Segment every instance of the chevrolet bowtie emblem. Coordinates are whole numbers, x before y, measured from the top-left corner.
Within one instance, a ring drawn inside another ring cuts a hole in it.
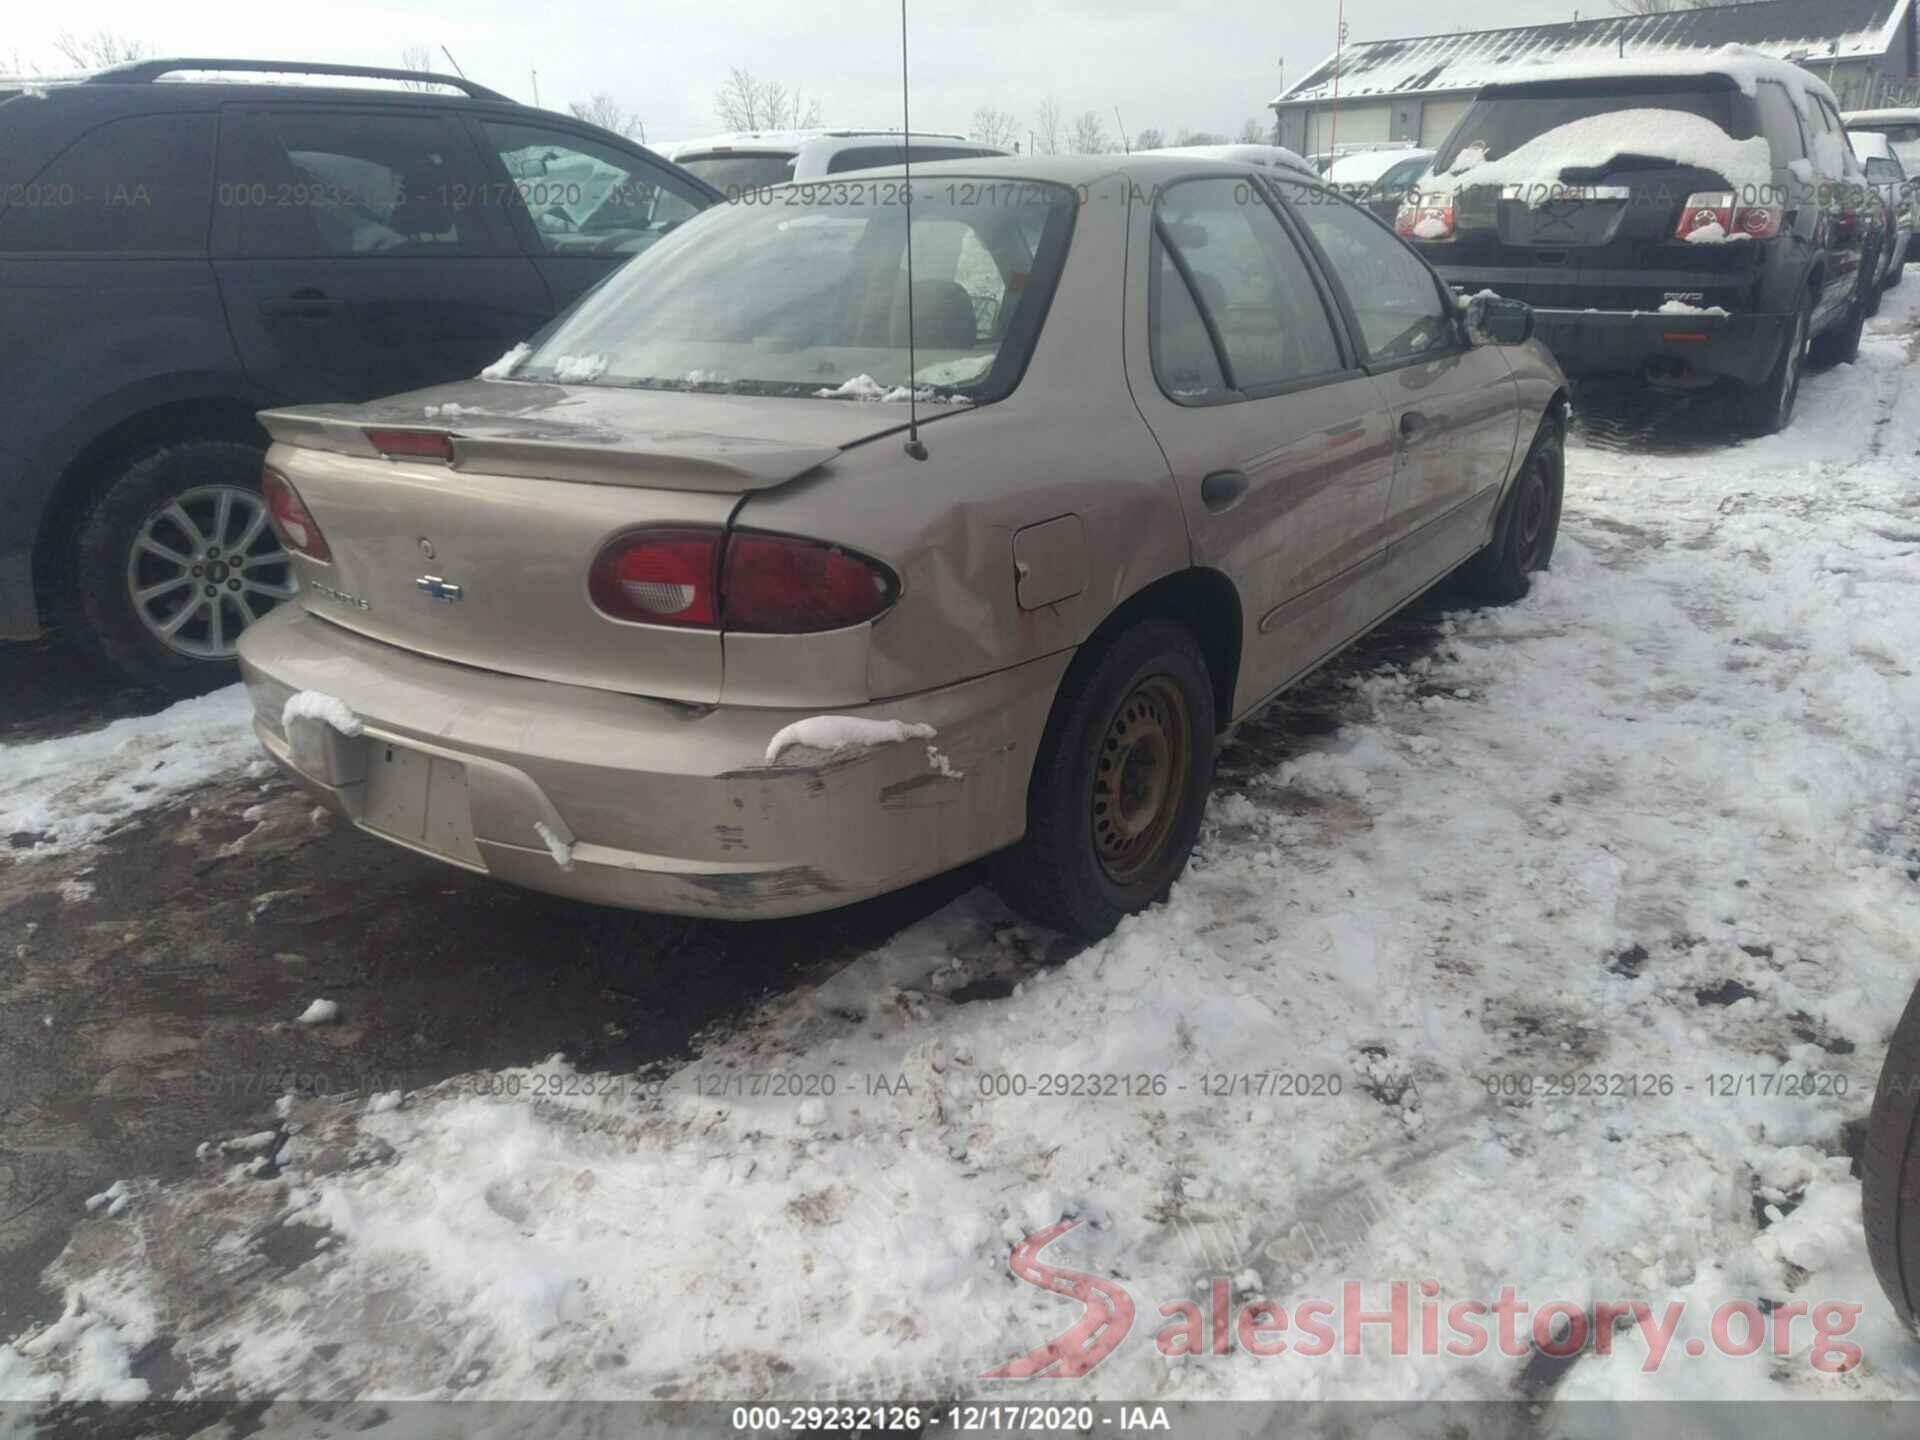
[[[415,585],[429,597],[436,600],[452,603],[463,599],[463,588],[461,584],[449,582],[438,576],[424,575],[415,580]]]

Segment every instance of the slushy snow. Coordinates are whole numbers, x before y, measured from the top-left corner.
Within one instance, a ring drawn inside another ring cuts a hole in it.
[[[836,754],[913,740],[932,740],[937,734],[936,729],[928,724],[835,715],[824,715],[805,718],[785,726],[772,737],[764,755],[768,765],[777,764],[788,749],[803,748]]]
[[[362,723],[347,704],[336,697],[314,690],[303,690],[290,696],[284,704],[281,718],[283,733],[290,734],[295,720],[310,719],[329,725],[344,736],[353,737],[363,733]]]

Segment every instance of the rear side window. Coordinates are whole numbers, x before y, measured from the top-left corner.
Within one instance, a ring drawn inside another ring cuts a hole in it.
[[[1250,180],[1223,178],[1177,182],[1163,191],[1155,207],[1155,244],[1187,279],[1221,349],[1221,366],[1231,389],[1253,394],[1343,370],[1342,356],[1318,289],[1299,250],[1256,185]],[[1150,320],[1150,330],[1167,332],[1162,346],[1171,354],[1176,334],[1190,329],[1178,301]],[[1163,280],[1162,293],[1174,288]]]
[[[15,253],[109,253],[204,254],[211,216],[214,116],[202,114],[165,114],[118,119],[90,131],[52,161],[31,181],[7,192],[0,215],[0,251]]]
[[[1756,85],[1756,102],[1761,132],[1768,141],[1776,164],[1783,165],[1806,156],[1805,142],[1798,113],[1785,87],[1777,82],[1763,81]]]
[[[478,187],[460,135],[440,116],[285,110],[231,115],[216,199],[222,211],[238,224],[238,254],[266,257],[474,254],[489,248]]]

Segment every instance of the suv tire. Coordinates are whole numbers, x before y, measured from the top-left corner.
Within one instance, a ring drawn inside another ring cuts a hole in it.
[[[1825,367],[1854,362],[1858,355],[1867,316],[1866,290],[1872,285],[1871,268],[1863,271],[1860,282],[1839,324],[1813,338],[1809,352],[1810,358],[1820,366]]]
[[[1803,294],[1792,330],[1770,375],[1761,385],[1746,387],[1740,394],[1740,404],[1745,430],[1756,436],[1767,436],[1786,429],[1791,423],[1809,348],[1812,305],[1812,294]]]
[[[189,691],[232,677],[234,644],[244,627],[295,592],[291,564],[268,523],[260,485],[263,452],[252,445],[226,440],[188,440],[123,460],[79,527],[74,563],[74,638],[138,684]]]
[[[1564,499],[1564,432],[1557,404],[1544,419],[1496,520],[1492,542],[1461,566],[1457,573],[1465,591],[1476,603],[1487,605],[1509,604],[1522,598],[1531,590],[1530,574],[1549,568]]]
[[[1121,633],[1090,655],[1084,652],[1066,678],[1055,701],[1030,782],[1027,836],[992,860],[993,885],[1012,907],[1034,921],[1092,941],[1109,933],[1123,917],[1162,899],[1185,866],[1197,836],[1214,772],[1215,715],[1212,683],[1205,660],[1188,629],[1169,620],[1148,620]]]

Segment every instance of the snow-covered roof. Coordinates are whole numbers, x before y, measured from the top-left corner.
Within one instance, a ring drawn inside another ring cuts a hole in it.
[[[1316,173],[1306,159],[1290,149],[1275,145],[1227,143],[1229,144],[1160,147],[1146,153],[1238,162],[1270,168],[1290,168],[1311,175]]]
[[[1848,126],[1882,124],[1911,124],[1920,123],[1920,107],[1895,107],[1843,112],[1842,119]]]
[[[1477,90],[1487,84],[1532,78],[1526,68],[1624,60],[1638,65],[1666,55],[1678,60],[1736,44],[1775,59],[1842,59],[1886,54],[1914,0],[1757,0],[1746,3],[1645,15],[1617,15],[1572,22],[1369,42],[1347,46],[1338,58],[1338,92],[1342,100],[1394,95]],[[1333,94],[1336,59],[1332,55],[1270,103],[1277,105],[1325,101]]]

